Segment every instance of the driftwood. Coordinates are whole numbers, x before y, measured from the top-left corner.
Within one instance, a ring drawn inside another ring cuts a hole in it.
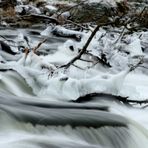
[[[118,96],[112,94],[98,93],[92,93],[88,94],[84,95],[86,96],[82,96],[77,99],[71,102],[80,103],[82,103],[92,101],[97,101],[101,100],[99,101],[103,100],[114,101],[121,102],[127,105],[138,104],[148,104],[148,99],[142,100],[140,100],[128,99],[128,97]]]
[[[91,94],[87,94],[85,95],[80,97],[74,101],[71,102],[75,102],[80,103],[87,102],[95,100],[99,100],[97,101],[101,100],[116,101],[120,101],[124,103],[127,103],[127,99],[128,97],[117,96],[112,94],[98,93],[89,93]]]

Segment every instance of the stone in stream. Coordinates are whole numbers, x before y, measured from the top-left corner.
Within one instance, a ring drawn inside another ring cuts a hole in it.
[[[16,55],[18,53],[13,52],[10,47],[9,45],[2,41],[0,41],[0,50],[5,51],[7,53],[11,54],[12,55]]]
[[[72,20],[79,23],[95,22],[99,22],[98,21],[103,23],[109,20],[107,19],[114,14],[113,13],[112,9],[116,9],[115,6],[110,5],[105,3],[97,3],[93,2],[95,3],[86,3],[77,7],[76,7],[72,9],[71,10]],[[124,3],[118,3],[117,8],[120,6],[121,7],[122,7],[122,12],[119,13],[125,13],[125,12],[127,8],[125,7]],[[121,8],[120,9],[117,11],[121,11]],[[124,11],[123,9],[124,7]]]

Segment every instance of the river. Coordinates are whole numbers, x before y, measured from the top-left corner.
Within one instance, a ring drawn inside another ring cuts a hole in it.
[[[89,101],[85,103],[76,103],[68,101],[57,100],[50,96],[42,97],[37,96],[24,78],[23,75],[19,74],[15,71],[7,70],[2,70],[0,73],[1,78],[0,83],[0,147],[9,148],[142,148],[140,147],[147,148],[148,144],[148,126],[147,109],[143,110],[125,106],[113,101],[102,101],[103,99],[98,97],[96,102],[88,98]],[[33,35],[41,30],[34,28],[27,31],[23,29],[18,30],[14,29],[5,29],[1,27],[0,34],[7,37],[11,30],[11,34],[8,39],[12,39],[16,38],[19,32],[23,32],[36,42],[41,41],[44,37]],[[47,44],[40,50],[40,54],[45,54],[53,53],[57,50],[58,46],[63,44],[68,39],[64,38],[60,38],[51,36],[47,39]],[[104,99],[110,100],[110,96],[103,96]],[[10,66],[14,66],[12,62]]]

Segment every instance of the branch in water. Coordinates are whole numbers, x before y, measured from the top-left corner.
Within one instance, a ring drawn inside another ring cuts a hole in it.
[[[81,58],[82,55],[86,52],[89,45],[96,34],[100,27],[114,24],[114,22],[109,22],[107,23],[103,23],[99,24],[91,34],[83,48],[76,57],[73,58],[70,62],[65,65],[63,65],[59,68],[64,68],[62,67],[68,68],[76,61]]]
[[[125,104],[131,105],[129,104],[132,103],[141,104],[139,105],[144,104],[148,104],[148,99],[142,100],[140,100],[128,99],[128,97],[118,96],[111,94],[97,93],[89,93],[91,94],[87,94],[78,98],[77,100],[73,101],[74,102],[80,103],[87,102],[95,99],[99,99],[103,100],[101,99],[107,100],[111,100],[109,101],[114,100],[114,101],[116,100]],[[99,98],[94,98],[97,97]]]
[[[38,44],[34,49],[33,47],[33,52],[35,53],[38,48],[44,43],[48,40],[47,39],[46,37],[44,40],[39,43]]]

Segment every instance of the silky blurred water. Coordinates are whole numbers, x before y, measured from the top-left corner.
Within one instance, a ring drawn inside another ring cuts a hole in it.
[[[66,101],[62,98],[61,101],[55,99],[47,96],[45,97],[39,97],[34,93],[32,88],[31,88],[23,77],[15,71],[10,70],[6,71],[2,70],[0,73],[0,147],[9,148],[142,148],[140,147],[147,148],[148,142],[148,130],[147,122],[148,124],[147,112],[145,109],[142,113],[138,108],[137,110],[127,107],[122,107],[124,106],[113,101],[109,102],[104,102],[100,101],[94,102],[89,97],[90,102],[84,103],[74,103]],[[56,38],[50,37],[47,42],[51,44],[51,46],[47,48],[50,51],[46,51],[46,45],[42,50],[47,53],[57,50],[57,47],[67,39],[61,38]],[[111,100],[113,99],[110,95],[105,95],[100,98],[96,98],[96,100]],[[16,37],[18,30],[11,30],[12,36],[9,36],[10,39]],[[28,33],[31,38],[38,41],[42,40],[45,37],[36,37]],[[3,31],[1,30],[4,36],[8,34],[9,30]],[[39,86],[33,86],[38,88]],[[34,31],[39,31],[38,29]]]

